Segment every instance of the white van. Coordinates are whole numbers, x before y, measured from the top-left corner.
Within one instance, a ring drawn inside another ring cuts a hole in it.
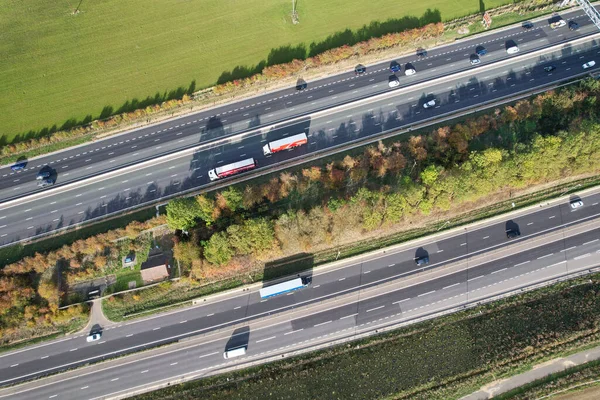
[[[244,347],[240,347],[228,350],[223,353],[223,357],[226,359],[237,357],[241,356],[246,354],[247,346],[242,346]]]
[[[507,48],[506,50],[508,54],[514,54],[519,52],[519,50],[518,46],[514,45],[512,46]]]

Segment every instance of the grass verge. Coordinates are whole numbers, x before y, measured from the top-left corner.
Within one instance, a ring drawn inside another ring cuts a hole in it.
[[[584,364],[569,368],[557,373],[552,374],[502,394],[493,397],[498,400],[522,400],[537,399],[555,393],[571,393],[592,390],[598,391],[600,384],[597,379],[600,375],[600,360],[595,360]],[[556,395],[551,397],[557,399],[560,397]]]
[[[14,341],[7,345],[0,346],[0,353],[15,350],[24,347],[33,345],[37,343],[48,341],[70,333],[76,332],[84,328],[88,322],[88,318],[86,314],[85,318],[73,318],[72,320],[59,324],[47,327],[34,327],[30,330],[36,330],[38,333],[33,337],[19,341]],[[29,332],[22,331],[22,336],[27,336]]]
[[[595,275],[584,279],[573,280],[471,310],[407,327],[393,332],[310,354],[180,385],[135,397],[139,400],[208,398],[213,399],[310,399],[314,398],[359,399],[392,398],[397,399],[447,399],[458,398],[472,392],[484,384],[509,375],[514,371],[600,341],[600,333],[596,327],[600,320],[600,275]]]

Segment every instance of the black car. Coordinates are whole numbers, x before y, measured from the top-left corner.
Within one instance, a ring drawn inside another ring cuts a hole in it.
[[[427,50],[422,48],[418,48],[416,54],[418,57],[423,57],[427,56]]]
[[[307,83],[305,82],[298,82],[296,86],[296,90],[299,90],[297,91],[303,90],[307,88]]]
[[[355,67],[355,74],[357,75],[364,74],[366,71],[366,67],[362,65],[359,65]]]
[[[39,171],[36,177],[36,180],[42,180],[50,177],[51,175],[51,171],[47,170],[41,170],[43,171]]]
[[[555,70],[556,68],[555,66],[552,65],[544,67],[544,71],[549,72],[551,72]]]
[[[579,25],[574,21],[569,21],[568,26],[571,31],[574,31],[579,29]]]
[[[520,236],[520,232],[518,230],[512,229],[511,230],[507,230],[506,233],[507,238],[510,239],[516,238]]]
[[[522,24],[522,28],[525,30],[529,30],[533,28],[534,27],[533,23],[532,23],[528,21]]]

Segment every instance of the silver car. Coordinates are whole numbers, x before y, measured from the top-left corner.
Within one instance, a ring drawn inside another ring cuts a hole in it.
[[[575,200],[570,203],[570,205],[572,209],[576,209],[581,207],[583,206],[583,202],[580,200]]]
[[[423,104],[423,107],[426,109],[434,107],[436,105],[436,101],[435,100],[431,100]]]
[[[595,66],[595,61],[591,60],[593,61],[590,61],[582,65],[583,69],[587,69]]]
[[[88,336],[87,335],[86,341],[88,342],[92,342],[96,341],[100,339],[102,334],[99,332],[95,332],[97,333],[93,333]]]
[[[54,183],[55,182],[51,179],[43,179],[38,183],[38,187],[44,188],[45,187],[52,186]]]

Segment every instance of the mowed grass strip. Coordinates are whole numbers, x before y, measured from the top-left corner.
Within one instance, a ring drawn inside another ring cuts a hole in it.
[[[596,274],[591,284],[567,282],[473,310],[415,325],[398,331],[307,355],[180,385],[135,397],[139,400],[160,399],[267,399],[421,399],[425,400],[459,398],[477,389],[481,385],[503,377],[514,370],[600,340],[600,333],[597,328],[600,318],[600,281]],[[248,350],[254,346],[251,339]]]
[[[428,8],[440,10],[443,21],[479,11],[479,3],[471,0],[425,0],[418,2],[406,0],[391,2],[387,0],[305,0],[298,2],[300,24],[291,24],[291,0],[114,0],[82,1],[77,15],[72,13],[80,2],[76,0],[53,2],[45,0],[5,0],[0,7],[0,77],[0,135],[10,142],[17,134],[62,124],[69,119],[83,120],[87,115],[97,118],[106,105],[117,109],[128,100],[141,99],[188,85],[195,79],[197,88],[213,85],[222,73],[238,66],[252,66],[267,58],[271,50],[283,46],[320,42],[333,33],[349,29],[355,30],[371,22],[411,16],[420,17]],[[489,8],[510,2],[506,0],[487,0],[484,5]]]

